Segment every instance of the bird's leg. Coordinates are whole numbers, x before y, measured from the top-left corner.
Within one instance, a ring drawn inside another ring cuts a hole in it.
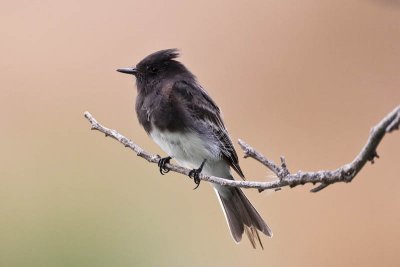
[[[203,168],[205,163],[206,163],[206,159],[205,158],[198,169],[194,169],[189,172],[189,177],[194,179],[194,181],[196,185],[196,186],[193,190],[197,189],[199,187],[200,183],[199,175],[201,172]]]
[[[167,168],[166,168],[165,164],[170,163],[171,157],[169,156],[167,157],[161,158],[158,162],[159,170],[162,175],[163,175],[169,172],[170,170]]]

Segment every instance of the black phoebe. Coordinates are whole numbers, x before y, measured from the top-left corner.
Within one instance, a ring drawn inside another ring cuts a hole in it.
[[[197,81],[196,77],[181,63],[175,60],[179,55],[178,50],[174,49],[169,49],[156,52],[146,57],[133,68],[123,68],[116,71],[134,75],[136,79],[137,88],[136,109],[138,120],[148,134],[169,156],[160,160],[159,165],[161,174],[169,171],[163,165],[173,157],[182,166],[192,169],[191,175],[199,185],[198,175],[201,171],[209,175],[230,179],[234,179],[230,171],[231,166],[243,180],[245,178],[238,163],[238,157],[222,120],[220,110],[216,104]],[[216,193],[222,207],[233,238],[237,243],[241,241],[244,231],[250,240],[253,247],[256,248],[256,240],[262,245],[257,229],[271,238],[272,232],[262,218],[243,193],[240,188],[226,187],[213,184]]]

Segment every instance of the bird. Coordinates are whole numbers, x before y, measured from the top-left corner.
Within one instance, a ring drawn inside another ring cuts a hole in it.
[[[165,166],[172,158],[180,165],[192,170],[189,174],[198,186],[200,184],[199,173],[233,180],[232,169],[243,179],[245,178],[238,161],[238,157],[223,121],[220,109],[215,102],[200,84],[195,76],[177,59],[180,55],[179,50],[174,48],[155,52],[147,56],[133,67],[116,69],[121,73],[133,75],[136,81],[137,93],[135,107],[139,123],[151,138],[168,156],[160,159],[158,163],[162,175],[169,171]],[[269,237],[273,235],[270,228],[253,206],[240,188],[212,184],[223,211],[232,237],[236,243],[240,242],[245,231],[252,245],[255,249],[258,242],[263,249],[259,231]]]

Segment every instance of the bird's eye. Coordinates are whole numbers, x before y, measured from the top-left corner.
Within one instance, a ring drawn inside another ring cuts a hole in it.
[[[150,73],[157,73],[158,72],[158,68],[152,66],[148,66],[147,69]]]

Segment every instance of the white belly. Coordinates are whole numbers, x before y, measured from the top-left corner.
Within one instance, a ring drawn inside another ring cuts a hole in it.
[[[201,139],[195,132],[187,133],[174,133],[166,131],[161,132],[155,129],[153,129],[150,134],[152,138],[161,148],[164,151],[170,156],[176,159],[180,163],[186,165],[191,165],[184,167],[193,168],[197,168],[205,158],[209,161],[219,160],[219,148],[217,144],[208,143]]]
[[[207,160],[202,172],[209,175],[230,179],[233,179],[230,173],[230,167],[220,156],[220,150],[219,145],[211,142],[206,142],[199,137],[196,133],[172,133],[167,131],[161,132],[153,128],[150,134],[151,138],[160,146],[162,150],[177,161],[179,165],[191,169],[197,169],[205,159]],[[222,195],[225,188],[217,185],[212,185],[219,191]]]

